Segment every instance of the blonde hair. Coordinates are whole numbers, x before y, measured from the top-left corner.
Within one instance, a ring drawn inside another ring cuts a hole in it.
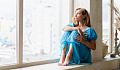
[[[89,26],[87,27],[91,27],[90,21],[90,17],[86,9],[82,8],[78,8],[75,10],[75,14],[77,10],[80,10],[83,16],[85,16],[85,18],[83,20],[84,25]],[[75,26],[78,26],[79,25],[77,21],[75,21],[75,17],[73,17],[72,20],[74,22]]]

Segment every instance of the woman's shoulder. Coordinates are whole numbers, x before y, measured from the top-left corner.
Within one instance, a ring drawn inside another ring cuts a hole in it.
[[[90,27],[89,28],[90,30],[94,30],[94,28]]]
[[[97,35],[95,30],[93,29],[95,28],[90,27],[88,33],[89,36],[87,37],[91,40],[96,40],[98,36]]]
[[[86,30],[89,30],[94,28],[86,26]]]
[[[96,32],[94,28],[90,27],[89,27],[88,31],[89,29],[89,33],[93,33]]]

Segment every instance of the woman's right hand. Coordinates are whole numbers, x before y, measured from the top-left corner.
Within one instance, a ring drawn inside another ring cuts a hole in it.
[[[77,35],[79,36],[75,38],[79,41],[76,42],[80,42],[84,44],[85,42],[84,38],[86,37],[84,35],[80,28],[79,26],[78,29],[78,33],[81,35]]]

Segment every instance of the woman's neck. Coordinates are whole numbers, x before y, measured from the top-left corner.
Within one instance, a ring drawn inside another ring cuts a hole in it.
[[[83,22],[77,22],[80,24],[77,26],[81,27],[85,27],[84,26]]]

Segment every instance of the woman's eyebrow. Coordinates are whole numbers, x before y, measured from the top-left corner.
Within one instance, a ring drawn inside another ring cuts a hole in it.
[[[76,12],[76,14],[80,14],[82,12]]]

